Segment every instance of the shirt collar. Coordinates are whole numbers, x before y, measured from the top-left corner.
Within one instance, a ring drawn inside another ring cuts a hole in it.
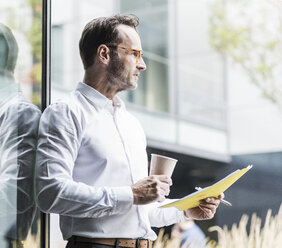
[[[84,83],[80,82],[79,82],[77,86],[76,91],[78,91],[86,97],[93,105],[99,109],[103,109],[108,108],[112,109],[115,108],[125,108],[125,106],[122,100],[117,96],[114,97],[113,100],[111,100],[106,97],[98,91],[96,90],[92,87]]]

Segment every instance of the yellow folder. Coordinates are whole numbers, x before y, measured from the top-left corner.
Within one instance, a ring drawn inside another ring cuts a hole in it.
[[[245,168],[238,170],[235,171],[216,183],[208,187],[199,190],[180,199],[167,204],[161,206],[162,208],[175,207],[182,211],[186,209],[188,209],[196,207],[199,205],[199,201],[206,198],[211,197],[217,197],[227,189],[242,176],[253,167],[250,165]]]

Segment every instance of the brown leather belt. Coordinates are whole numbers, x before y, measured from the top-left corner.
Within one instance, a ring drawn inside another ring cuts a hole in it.
[[[125,247],[130,248],[152,248],[153,244],[154,243],[150,240],[146,239],[128,239],[120,238],[122,239],[110,238],[90,238],[75,236],[73,236],[70,240],[74,241],[75,242],[81,242],[97,244],[113,246]]]

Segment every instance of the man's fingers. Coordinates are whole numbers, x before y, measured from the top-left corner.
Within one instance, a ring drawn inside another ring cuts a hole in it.
[[[170,189],[171,179],[168,177],[164,175],[154,175],[143,179],[133,185],[132,184],[132,188],[134,199],[134,204],[140,205],[141,204],[147,204],[154,201],[158,201],[160,202],[165,200],[165,196],[169,195],[170,191]]]
[[[217,198],[210,197],[205,199],[199,202],[199,206],[205,213],[214,215],[219,204],[220,204],[220,200],[221,199]]]
[[[154,179],[156,183],[155,185],[154,183],[154,187],[156,190],[156,196],[158,201],[163,201],[165,198],[165,196],[168,196],[170,192],[170,188],[169,181],[170,183],[171,179],[166,176],[161,178],[162,179],[161,181],[159,177],[155,177],[154,175]]]
[[[203,200],[200,201],[200,203],[205,204],[211,204],[217,206],[220,204],[220,199],[222,198],[216,198],[211,197],[207,198]]]
[[[216,207],[213,205],[208,206],[204,205],[201,205],[200,203],[199,207],[205,214],[208,218],[212,218],[216,212]]]
[[[210,197],[200,201],[199,206],[200,209],[206,214],[208,218],[212,218],[216,212],[216,210],[220,202],[220,199],[218,198],[214,198]]]
[[[156,193],[160,193],[158,194],[163,195],[168,196],[170,192],[170,186],[172,182],[172,180],[168,177],[164,175],[154,175],[149,177],[152,182],[151,187],[160,190]]]
[[[203,209],[210,210],[213,212],[211,213],[215,213],[215,212],[217,208],[217,206],[212,204],[199,204],[199,207]]]
[[[164,183],[160,182],[159,185],[160,189],[163,190],[165,196],[166,194],[166,196],[169,195],[170,191],[170,186],[166,183]]]
[[[150,177],[153,177],[164,183],[167,183],[170,187],[172,184],[172,179],[169,177],[165,175],[154,175]]]
[[[218,195],[218,197],[214,199],[219,199],[220,200],[224,198],[225,197],[224,193],[220,193],[222,194]]]
[[[163,202],[165,200],[165,196],[159,196],[157,200],[157,202]]]

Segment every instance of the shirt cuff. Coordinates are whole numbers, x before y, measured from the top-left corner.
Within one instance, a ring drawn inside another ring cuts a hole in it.
[[[184,211],[181,211],[181,212],[183,216],[183,221],[180,222],[184,222],[190,220],[191,220],[191,218],[186,216]]]
[[[112,188],[112,192],[115,200],[115,204],[113,209],[112,214],[115,214],[127,212],[132,206],[133,204],[133,194],[132,190],[130,186],[125,186],[127,187],[116,187]]]

